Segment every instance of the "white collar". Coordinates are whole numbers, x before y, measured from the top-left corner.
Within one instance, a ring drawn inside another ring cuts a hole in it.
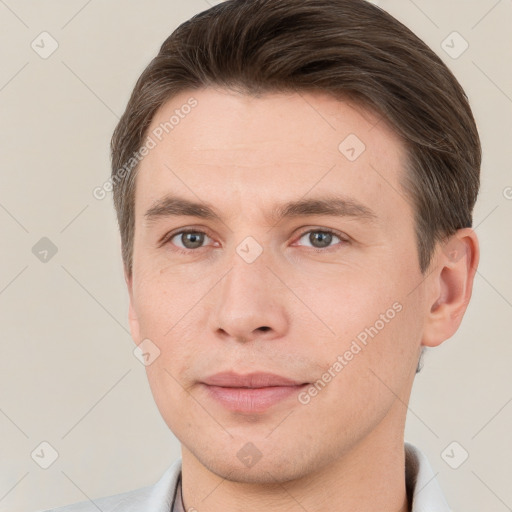
[[[452,512],[446,501],[432,468],[426,456],[416,447],[410,443],[405,442],[406,470],[406,482],[407,486],[413,489],[412,507],[410,512]]]

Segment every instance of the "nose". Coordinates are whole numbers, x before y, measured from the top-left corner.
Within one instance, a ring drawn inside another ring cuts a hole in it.
[[[225,340],[233,340],[244,343],[259,339],[270,340],[284,337],[289,327],[289,318],[286,305],[287,296],[282,283],[267,266],[263,254],[255,261],[248,263],[235,254],[232,260],[231,268],[218,285],[217,289],[216,304],[212,312],[211,325],[217,336]]]

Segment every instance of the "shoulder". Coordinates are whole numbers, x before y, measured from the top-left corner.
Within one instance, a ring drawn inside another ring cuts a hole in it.
[[[129,510],[135,504],[139,505],[147,501],[150,491],[152,486],[146,487],[115,495],[88,500],[83,501],[73,504],[52,509],[44,512],[98,512],[98,510],[105,512],[119,512]]]
[[[173,502],[177,484],[181,470],[181,459],[177,459],[165,472],[162,476],[155,484],[114,495],[93,499],[81,501],[77,503],[44,511],[45,512],[98,512],[99,509],[103,512],[133,512],[143,510],[150,510],[153,512],[169,512]]]

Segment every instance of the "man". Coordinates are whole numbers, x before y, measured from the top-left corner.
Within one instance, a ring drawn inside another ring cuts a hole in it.
[[[132,337],[145,355],[150,388],[164,420],[181,443],[182,455],[154,486],[63,508],[58,511],[318,511],[441,512],[450,510],[423,453],[403,440],[407,406],[423,349],[440,345],[457,331],[469,301],[479,257],[478,240],[470,225],[479,186],[480,141],[466,96],[451,72],[423,42],[386,12],[362,0],[229,0],[195,16],[171,34],[139,79],[112,139],[112,185],[121,234],[123,262],[130,299],[129,319]]]

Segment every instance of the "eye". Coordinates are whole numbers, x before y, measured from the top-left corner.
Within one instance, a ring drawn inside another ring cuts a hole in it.
[[[298,241],[305,239],[306,243],[309,241],[311,249],[317,252],[326,252],[330,250],[336,249],[336,245],[343,245],[350,242],[342,233],[326,228],[321,229],[311,229],[302,233]],[[203,249],[206,239],[212,240],[205,232],[198,230],[183,230],[178,232],[172,233],[165,237],[162,243],[164,245],[170,243],[175,247],[172,249],[181,254],[186,254]],[[338,238],[339,243],[334,245],[331,244]]]
[[[195,231],[190,230],[188,231],[182,231],[169,235],[166,239],[165,243],[171,243],[177,247],[179,252],[186,253],[190,251],[200,249],[206,238],[210,238],[207,234],[201,231]],[[172,241],[176,239],[176,243]]]
[[[333,230],[324,228],[325,229],[315,229],[303,232],[298,241],[304,239],[313,245],[309,246],[320,252],[325,252],[325,249],[329,250],[336,247],[331,245],[333,239],[337,239],[341,242],[348,243],[348,239],[342,236],[342,234],[337,232]]]

